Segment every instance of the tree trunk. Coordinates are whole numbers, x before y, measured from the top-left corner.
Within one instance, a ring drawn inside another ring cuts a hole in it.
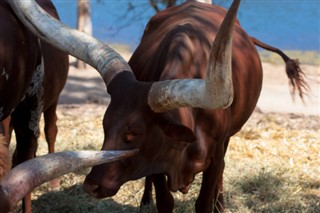
[[[212,0],[196,0],[199,2],[210,4],[212,4]]]
[[[77,26],[78,30],[85,33],[89,35],[92,35],[92,24],[90,14],[91,14],[90,5],[90,0],[78,0],[78,6],[77,10],[78,20]],[[77,59],[76,63],[76,67],[80,69],[82,69],[86,68],[87,64],[82,61],[78,59]]]

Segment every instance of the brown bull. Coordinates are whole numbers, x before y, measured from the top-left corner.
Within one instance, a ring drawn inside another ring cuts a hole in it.
[[[232,69],[234,96],[232,105],[228,108],[217,110],[194,108],[181,108],[160,113],[154,113],[147,108],[143,108],[143,100],[138,101],[116,100],[113,95],[137,93],[142,94],[139,88],[127,89],[122,82],[117,83],[122,86],[122,90],[117,89],[118,85],[112,85],[108,90],[111,95],[111,102],[104,119],[105,140],[102,149],[126,149],[132,147],[138,147],[141,151],[136,157],[113,163],[94,167],[84,183],[85,190],[90,194],[99,198],[114,195],[122,184],[129,180],[136,179],[151,174],[158,174],[147,178],[146,191],[141,203],[150,203],[151,180],[156,188],[157,207],[159,212],[172,212],[174,204],[172,196],[169,191],[176,191],[187,192],[196,174],[203,171],[202,185],[195,207],[198,213],[211,212],[213,207],[220,213],[223,209],[222,180],[224,165],[224,156],[226,152],[230,137],[239,131],[253,112],[259,97],[262,84],[262,69],[260,59],[254,44],[267,48],[267,46],[246,34],[237,21],[234,28],[232,55]],[[138,80],[146,82],[155,81],[164,81],[170,79],[205,78],[210,56],[210,50],[226,12],[223,8],[213,5],[208,5],[190,1],[179,6],[160,12],[151,19],[146,28],[140,44],[134,53],[129,63]],[[295,62],[283,56],[288,66],[288,75],[302,96],[304,84],[299,68]],[[219,204],[215,205],[218,199]]]
[[[7,147],[9,145],[12,129],[16,130],[15,131],[17,143],[15,152],[13,158],[13,166],[14,166],[34,157],[37,147],[37,140],[39,133],[39,124],[41,113],[43,110],[45,123],[45,134],[50,153],[54,152],[54,148],[57,132],[57,127],[56,123],[57,119],[56,111],[59,95],[65,84],[68,72],[69,62],[67,54],[45,42],[41,41],[28,30],[18,19],[6,1],[0,1],[0,68],[3,74],[0,80],[0,115],[3,126],[2,133],[6,136],[5,143]],[[42,7],[55,18],[59,19],[56,9],[50,0],[36,0]],[[24,212],[31,212],[31,199],[29,194],[25,199],[24,206]],[[8,152],[0,154],[0,166],[4,160],[8,161]],[[7,161],[3,166],[9,165]],[[40,67],[44,66],[44,70]]]
[[[139,148],[139,153],[131,158],[112,163],[94,167],[85,180],[84,187],[89,194],[99,198],[114,195],[125,182],[146,176],[155,175],[153,179],[159,199],[159,212],[172,212],[173,201],[169,191],[178,191],[187,192],[196,174],[203,171],[202,186],[196,204],[196,212],[211,212],[214,201],[223,199],[219,192],[222,188],[223,160],[230,137],[240,130],[251,114],[260,94],[262,79],[261,63],[253,41],[244,31],[235,19],[240,0],[235,0],[228,12],[219,7],[193,2],[186,3],[178,7],[172,8],[158,14],[150,21],[140,44],[129,62],[134,72],[119,55],[106,45],[84,34],[67,28],[57,21],[50,19],[31,2],[24,0],[20,2],[11,1],[15,12],[32,31],[47,41],[94,66],[99,72],[104,80],[111,98],[111,102],[105,114],[103,123],[105,136],[102,150]],[[299,69],[289,71],[293,85],[303,92],[304,83]]]

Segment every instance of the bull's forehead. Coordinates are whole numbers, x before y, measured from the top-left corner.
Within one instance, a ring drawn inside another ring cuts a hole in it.
[[[142,126],[146,121],[147,123],[151,115],[149,111],[148,113],[143,107],[139,107],[135,105],[130,104],[120,105],[115,104],[115,106],[110,105],[110,106],[107,110],[104,119],[104,124],[110,126],[110,125],[123,128],[124,127],[128,127],[138,125]]]

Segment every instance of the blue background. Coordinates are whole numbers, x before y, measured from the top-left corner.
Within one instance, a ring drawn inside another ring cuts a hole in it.
[[[243,28],[251,35],[269,44],[285,50],[309,50],[320,51],[320,0],[243,0],[239,12],[238,17]],[[145,26],[149,19],[155,13],[149,4],[149,0],[91,0],[91,8],[94,37],[106,42],[119,43],[123,43],[129,45],[134,49],[138,44]],[[57,8],[63,22],[74,28],[76,27],[77,0],[52,0]],[[217,0],[216,3],[224,7],[228,8],[232,1],[227,1]],[[129,13],[128,9],[133,7],[136,8]]]

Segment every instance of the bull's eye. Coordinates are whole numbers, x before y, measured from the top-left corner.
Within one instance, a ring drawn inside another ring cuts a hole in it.
[[[123,141],[126,143],[131,143],[137,141],[138,141],[141,136],[141,133],[135,132],[129,132],[131,133],[126,133],[123,138]]]

